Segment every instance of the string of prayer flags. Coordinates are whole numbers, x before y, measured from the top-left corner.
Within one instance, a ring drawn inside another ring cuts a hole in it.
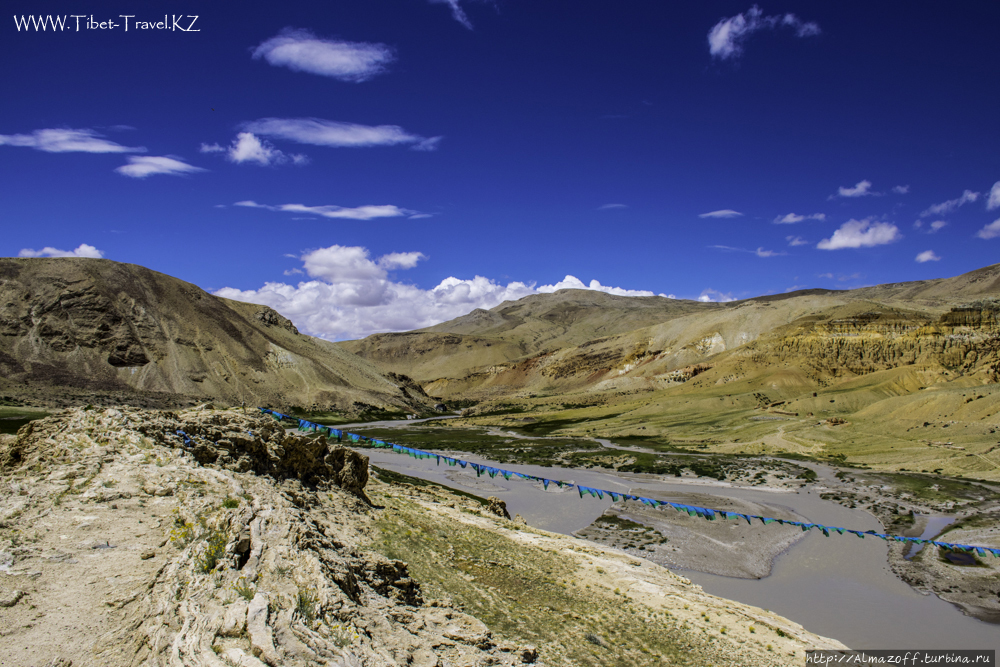
[[[1000,559],[1000,548],[964,545],[911,537],[894,536],[872,531],[861,531],[813,523],[807,523],[676,503],[589,487],[565,481],[555,480],[497,468],[407,447],[333,429],[302,419],[295,418],[266,408],[259,408],[262,413],[269,414],[277,420],[297,422],[301,431],[327,431],[330,436],[342,440],[345,435],[353,442],[368,442],[375,447],[387,447],[398,453],[404,453],[418,459],[435,458],[439,466],[442,458],[451,466],[472,467],[479,478],[485,471],[493,479],[498,473],[508,480],[513,476],[541,483],[547,491],[549,484],[556,484],[560,489],[577,487],[581,499],[585,493],[602,500],[607,493],[614,502],[631,500],[652,507],[669,506],[692,517],[701,517],[707,520],[715,520],[717,516],[732,520],[745,519],[750,526],[755,518],[765,525],[775,523],[800,527],[803,532],[810,532],[814,527],[828,537],[832,531],[840,535],[851,533],[862,539],[869,535],[888,541],[921,544],[931,544],[947,550],[979,555],[985,557],[988,553]],[[185,433],[185,444],[191,443]]]

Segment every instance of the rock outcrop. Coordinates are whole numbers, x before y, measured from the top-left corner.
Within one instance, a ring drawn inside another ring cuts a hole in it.
[[[539,531],[480,512],[478,504],[442,489],[423,490],[375,482],[377,492],[368,490],[366,457],[320,438],[287,433],[268,417],[236,411],[198,410],[179,413],[121,409],[74,409],[34,422],[0,444],[0,663],[82,667],[169,666],[363,667],[564,664],[568,655],[589,655],[577,634],[579,614],[531,611],[532,617],[561,639],[552,659],[528,643],[506,640],[473,615],[444,598],[429,596],[406,562],[383,554],[379,546],[427,528],[455,539],[459,549],[446,554],[420,553],[421,569],[473,559],[487,568],[538,562],[547,586],[553,556],[578,571],[564,575],[593,583],[595,594],[580,589],[579,608],[589,609],[597,595],[624,614],[669,624],[669,636],[655,632],[691,664],[775,666],[803,662],[805,647],[842,647],[771,613],[708,596],[682,578],[661,569],[649,570],[625,555],[589,547],[582,551],[578,540]],[[694,625],[709,613],[734,625],[730,634],[708,641]],[[629,648],[632,664],[652,664],[660,659]],[[484,551],[468,552],[472,533],[485,535]],[[485,587],[491,605],[516,604]],[[375,507],[363,498],[367,490],[382,505]],[[631,592],[619,602],[617,586]]]

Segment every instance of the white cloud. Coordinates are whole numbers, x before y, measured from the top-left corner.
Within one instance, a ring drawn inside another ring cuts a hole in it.
[[[897,194],[908,194],[910,189],[910,185],[903,185],[899,186],[894,186],[892,189],[893,192]]]
[[[938,220],[930,223],[930,233],[936,232],[948,225],[947,221]]]
[[[743,51],[743,46],[748,37],[755,32],[766,29],[774,29],[778,27],[789,27],[794,29],[797,37],[820,35],[820,27],[815,23],[802,21],[790,13],[783,16],[763,16],[763,12],[756,4],[746,12],[719,21],[710,31],[707,37],[711,55],[722,60],[739,57]]]
[[[388,270],[397,269],[407,269],[414,268],[420,260],[426,260],[427,258],[422,252],[407,252],[405,253],[390,253],[379,258],[377,263],[380,267]]]
[[[357,43],[319,38],[307,30],[286,29],[276,36],[260,44],[253,52],[253,59],[263,58],[273,66],[283,66],[295,71],[301,71],[351,82],[363,82],[385,71],[385,67],[393,60],[392,50],[385,44]]]
[[[743,216],[743,213],[728,209],[723,209],[702,214],[698,214],[700,218],[731,218]]]
[[[645,290],[632,290],[616,287],[603,286],[598,280],[592,280],[586,284],[572,275],[567,275],[563,280],[551,285],[545,285],[538,287],[536,291],[542,293],[551,293],[563,289],[587,289],[620,296],[656,296],[653,292]],[[661,293],[659,296],[668,296]]]
[[[217,143],[210,144],[202,143],[199,148],[199,152],[204,153],[208,153],[227,152],[227,149]]]
[[[870,191],[872,184],[869,180],[862,180],[853,187],[839,187],[838,192],[836,196],[851,198],[874,195],[878,194]]]
[[[517,281],[503,285],[480,275],[471,279],[447,278],[431,289],[422,289],[416,286],[390,280],[387,271],[392,268],[409,268],[425,257],[420,253],[390,253],[373,260],[366,248],[335,245],[305,253],[300,258],[309,280],[293,285],[278,282],[268,283],[256,290],[240,290],[226,287],[214,293],[219,296],[271,306],[294,321],[303,331],[332,340],[357,338],[380,332],[403,331],[429,326],[466,314],[476,308],[492,308],[507,300],[516,300],[531,294],[569,288],[592,289],[618,295],[653,296],[653,292],[605,286],[593,279],[589,284],[569,275],[555,284],[538,286]],[[706,294],[729,296],[709,290]]]
[[[819,274],[818,276],[819,278],[834,279],[835,277],[833,273],[825,273],[823,274]]]
[[[726,302],[733,301],[736,299],[730,294],[721,292],[707,287],[700,295],[697,300],[701,302]]]
[[[598,210],[604,210],[621,209],[629,207],[624,204],[616,203],[609,203],[598,207]]]
[[[933,215],[943,215],[951,212],[963,205],[967,203],[972,203],[978,200],[981,193],[965,190],[960,197],[937,204],[931,206],[920,214],[922,218]]]
[[[1000,207],[1000,181],[997,181],[992,187],[988,196],[987,205],[987,210],[993,210]]]
[[[918,254],[914,260],[919,263],[924,263],[930,261],[940,261],[941,257],[937,255],[933,250],[928,250]]]
[[[129,156],[129,164],[116,168],[114,171],[125,176],[136,178],[145,178],[151,175],[163,174],[172,175],[180,175],[205,171],[204,169],[190,165],[174,158],[162,156]]]
[[[370,220],[375,218],[408,216],[416,212],[392,205],[368,205],[351,208],[333,205],[313,206],[308,206],[301,204],[287,204],[275,206],[259,204],[251,200],[235,202],[234,206],[253,208],[261,208],[266,210],[299,213],[306,213],[328,218],[335,219]]]
[[[264,118],[244,124],[244,130],[258,135],[280,138],[305,144],[333,147],[364,147],[386,145],[410,144],[420,150],[434,150],[441,137],[425,138],[406,132],[403,128],[393,125],[370,126],[312,118],[285,119],[279,118]]]
[[[766,250],[760,247],[756,250],[749,250],[744,248],[734,247],[723,245],[711,245],[710,248],[731,252],[738,252],[751,253],[763,258],[786,255],[788,253]]]
[[[250,162],[263,166],[286,163],[290,160],[295,164],[305,164],[308,160],[304,155],[288,155],[276,148],[268,142],[261,140],[252,133],[248,132],[240,132],[226,151],[228,160],[234,163],[239,164]],[[204,151],[204,143],[202,152],[217,152],[214,146],[208,151]]]
[[[984,226],[982,229],[977,232],[976,237],[984,239],[992,239],[1000,236],[1000,219],[997,220]]]
[[[832,250],[851,248],[870,247],[887,244],[899,240],[902,236],[896,226],[888,223],[878,222],[872,222],[870,218],[860,220],[850,220],[835,231],[831,238],[820,241],[817,245],[817,249]]]
[[[790,213],[786,215],[777,217],[774,221],[775,224],[793,224],[807,220],[817,220],[822,221],[826,219],[825,213],[818,213],[810,215],[801,215],[793,213]]]
[[[754,252],[758,257],[765,258],[787,255],[787,253],[768,250],[764,250],[761,246]]]
[[[104,153],[115,153],[146,152],[145,147],[127,147],[102,138],[99,134],[92,130],[86,129],[79,130],[71,129],[40,129],[30,134],[0,135],[0,145],[20,146],[34,148],[41,151],[54,153],[71,152]]]
[[[789,246],[795,246],[808,245],[809,242],[799,236],[786,236],[786,240]]]
[[[72,251],[66,251],[50,247],[46,247],[40,250],[26,249],[22,249],[17,256],[24,258],[45,257],[74,257],[97,258],[103,258],[104,252],[88,244],[82,244]]]
[[[460,0],[428,0],[433,4],[446,4],[451,8],[453,18],[469,30],[473,29],[471,22],[460,5]]]

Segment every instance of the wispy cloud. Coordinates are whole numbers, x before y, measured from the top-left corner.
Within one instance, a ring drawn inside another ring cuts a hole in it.
[[[787,255],[787,253],[775,251],[765,250],[762,246],[755,250],[750,250],[748,249],[723,245],[713,245],[709,248],[717,249],[729,252],[737,252],[750,253],[762,258]]]
[[[334,205],[308,206],[301,204],[287,204],[274,206],[257,203],[251,200],[234,202],[234,206],[267,209],[265,210],[310,214],[333,219],[369,220],[378,218],[410,216],[417,212],[391,205],[369,205],[350,208]]]
[[[73,250],[67,251],[51,247],[45,247],[40,250],[26,249],[22,249],[17,256],[24,258],[47,257],[71,257],[104,258],[104,252],[89,244],[82,244]]]
[[[817,245],[817,249],[832,250],[851,248],[870,247],[892,243],[903,237],[896,226],[888,223],[880,222],[874,222],[869,218],[859,220],[850,220],[835,231],[831,238],[820,241]]]
[[[625,204],[617,203],[609,203],[598,207],[598,210],[604,210],[621,209],[629,207]]]
[[[363,82],[385,71],[386,66],[393,60],[393,52],[387,45],[374,43],[358,43],[329,39],[322,39],[307,30],[297,30],[288,28],[257,46],[252,55],[254,59],[264,59],[273,66],[283,66],[295,71],[306,72],[349,82]]]
[[[801,237],[792,235],[793,236],[786,236],[785,239],[788,243],[789,246],[794,246],[808,245],[810,241],[807,241]]]
[[[896,194],[908,194],[910,189],[910,185],[902,185],[898,186],[894,186],[891,191]]]
[[[441,137],[426,138],[409,133],[399,126],[391,125],[371,126],[312,118],[264,118],[244,124],[243,130],[259,135],[284,139],[304,144],[333,147],[363,147],[408,144],[419,150],[434,150]]]
[[[742,55],[744,44],[751,34],[762,30],[784,27],[793,29],[797,37],[815,36],[821,33],[819,26],[813,22],[804,22],[793,14],[765,16],[759,6],[754,5],[746,12],[719,21],[708,33],[708,42],[711,56],[723,60],[737,58]]]
[[[0,145],[28,147],[38,150],[51,153],[74,152],[101,153],[120,153],[143,152],[147,150],[143,147],[127,147],[103,138],[99,133],[89,129],[40,129],[28,134],[0,135]]]
[[[152,175],[181,175],[205,171],[204,169],[190,165],[180,160],[171,157],[161,156],[128,156],[129,164],[116,168],[114,171],[125,176],[136,178],[145,178]]]
[[[557,283],[537,286],[533,283],[515,282],[504,284],[478,275],[471,279],[448,277],[429,290],[390,279],[388,270],[411,268],[427,257],[418,252],[392,253],[373,259],[366,248],[334,245],[304,253],[299,258],[309,279],[294,285],[272,281],[255,290],[221,289],[214,293],[227,298],[269,305],[291,319],[305,332],[332,340],[353,339],[380,332],[403,331],[430,326],[465,314],[476,308],[492,308],[507,300],[515,300],[531,294],[568,289],[590,289],[624,296],[654,296],[653,292],[605,286],[595,279],[586,284],[570,274]],[[727,296],[710,290],[705,293],[720,295],[724,301]]]
[[[936,254],[933,250],[928,250],[918,254],[915,259],[916,262],[921,263],[925,263],[929,261],[940,261],[941,257]]]
[[[949,225],[949,223],[943,220],[937,220],[928,224],[925,233],[932,234]],[[918,219],[913,223],[913,227],[919,230],[923,230],[925,223],[924,221]]]
[[[866,180],[862,180],[852,187],[839,187],[836,195],[831,196],[831,198],[836,197],[852,198],[877,195],[878,193],[871,191],[872,182]]]
[[[1000,219],[997,220],[984,226],[984,227],[977,232],[976,237],[984,239],[992,239],[1000,236]]]
[[[817,220],[822,221],[826,219],[826,215],[822,213],[818,213],[809,215],[801,215],[793,213],[789,213],[789,214],[775,218],[774,223],[777,224],[793,224],[808,220]]]
[[[701,214],[697,217],[704,218],[731,218],[743,216],[743,213],[729,209],[722,209],[724,210],[719,210]]]
[[[926,217],[934,215],[945,215],[968,203],[972,203],[978,200],[980,193],[965,190],[960,197],[937,204],[931,206],[920,214],[921,217]]]
[[[992,210],[1000,208],[1000,181],[997,181],[992,187],[988,196],[987,205],[987,210]]]
[[[473,26],[467,15],[460,4],[461,0],[428,0],[432,4],[444,4],[450,7],[453,18],[467,29],[472,30]]]

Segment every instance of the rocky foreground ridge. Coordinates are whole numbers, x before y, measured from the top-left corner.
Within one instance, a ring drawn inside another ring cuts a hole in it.
[[[597,664],[781,665],[804,664],[804,649],[843,647],[770,612],[710,596],[671,572],[611,549],[536,530],[487,513],[476,503],[442,490],[370,481],[367,458],[336,443],[285,432],[281,425],[259,414],[202,409],[179,413],[114,408],[73,410],[29,424],[0,443],[0,663],[37,666],[136,665],[276,666]],[[477,589],[471,567],[487,569],[524,589],[536,574],[564,605],[558,612],[542,599],[516,604],[492,585]],[[413,580],[408,563],[384,556],[405,545],[406,557],[456,575],[454,591]],[[528,611],[526,627],[511,625],[504,637],[467,612],[472,605],[491,618],[514,618]],[[450,536],[448,553],[429,553],[420,531],[439,539]],[[607,638],[626,628],[630,641],[618,645]],[[564,576],[560,589],[549,577]]]

